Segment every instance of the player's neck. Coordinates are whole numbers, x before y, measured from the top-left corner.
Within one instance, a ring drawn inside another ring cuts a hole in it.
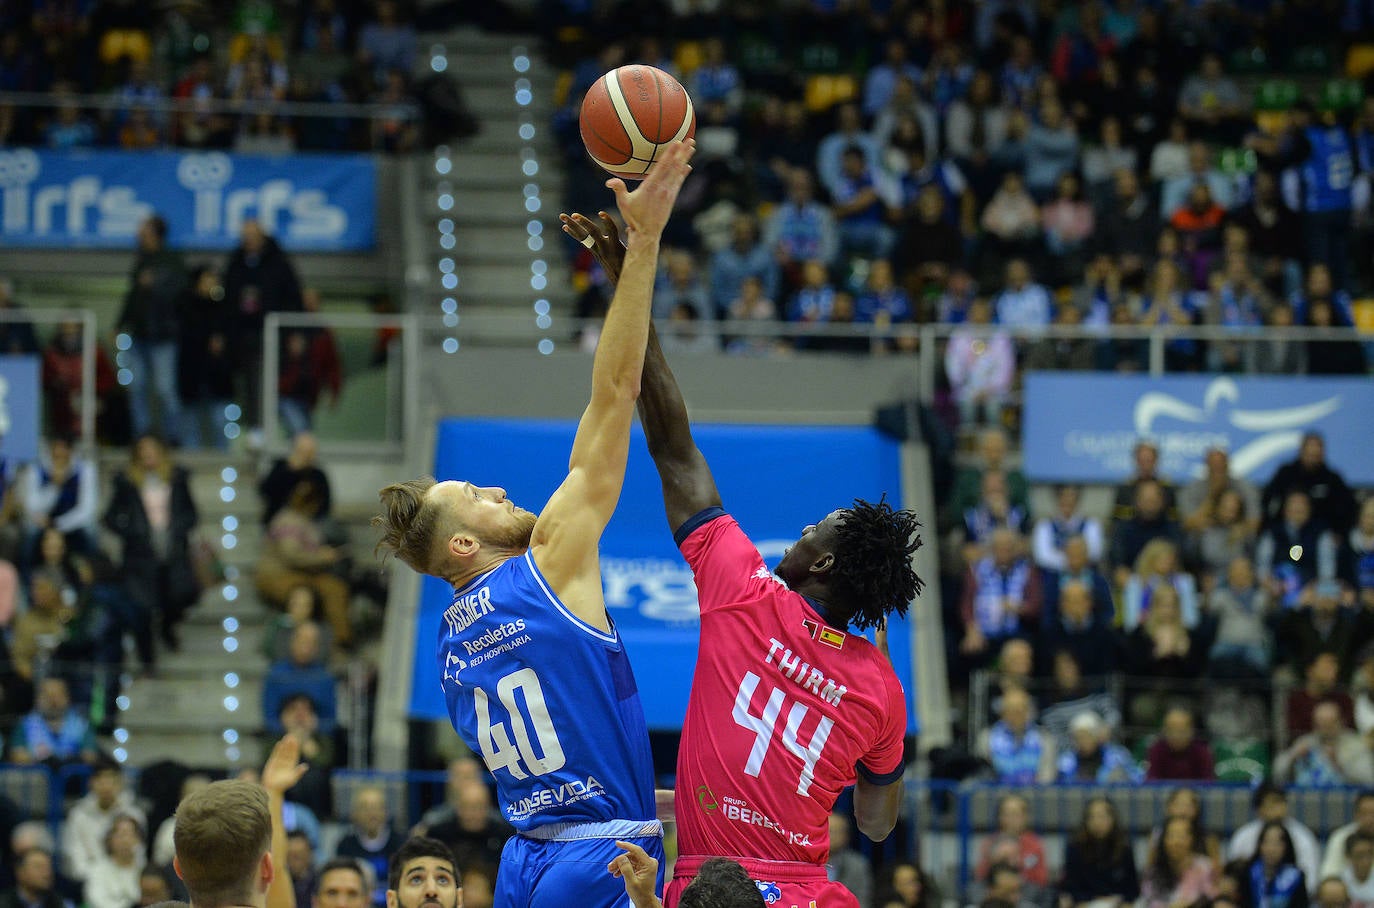
[[[479,563],[466,566],[460,569],[455,569],[454,573],[445,578],[456,590],[461,589],[468,584],[475,578],[492,570],[511,558],[516,557],[524,553],[527,549],[522,549],[515,551],[494,551]]]

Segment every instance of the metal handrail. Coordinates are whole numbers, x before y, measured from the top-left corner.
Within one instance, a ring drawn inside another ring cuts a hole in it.
[[[43,109],[72,105],[85,109],[111,110],[115,111],[137,109],[171,113],[264,114],[317,118],[338,118],[377,119],[401,117],[408,120],[419,119],[420,106],[412,101],[388,103],[368,102],[318,102],[183,98],[131,99],[114,94],[90,94],[0,91],[0,105]]]

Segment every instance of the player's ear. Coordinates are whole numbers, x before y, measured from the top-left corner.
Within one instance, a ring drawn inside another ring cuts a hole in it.
[[[812,574],[820,574],[828,572],[833,566],[836,557],[830,552],[824,552],[813,561],[809,569]]]
[[[448,548],[451,554],[458,557],[469,557],[475,554],[480,548],[480,542],[470,531],[464,530],[453,534],[449,539]]]
[[[396,891],[391,889],[388,889],[385,894],[386,904],[386,908],[398,908],[398,901]]]

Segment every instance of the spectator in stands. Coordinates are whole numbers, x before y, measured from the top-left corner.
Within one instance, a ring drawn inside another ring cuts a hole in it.
[[[1189,823],[1192,829],[1196,853],[1205,857],[1216,867],[1222,867],[1222,853],[1220,839],[1206,830],[1202,816],[1202,801],[1198,790],[1190,787],[1177,787],[1170,791],[1165,801],[1163,821],[1152,829],[1147,846],[1146,864],[1153,865],[1156,860],[1164,826],[1169,820],[1179,818]],[[1225,876],[1224,871],[1218,885],[1220,889],[1224,888]]]
[[[1286,655],[1288,663],[1296,669],[1306,665],[1320,653],[1330,653],[1338,660],[1338,677],[1343,680],[1351,676],[1359,646],[1363,642],[1364,632],[1360,620],[1341,604],[1347,594],[1338,580],[1317,581],[1302,597],[1300,604],[1282,612],[1278,618],[1276,631],[1280,644],[1280,652]]]
[[[30,579],[29,603],[31,608],[15,617],[11,631],[10,648],[15,672],[26,682],[33,682],[41,660],[65,654],[90,660],[90,651],[79,652],[73,644],[70,626],[77,615],[75,610],[63,600],[64,581],[60,574],[49,570],[39,570]]]
[[[256,569],[256,584],[259,591],[270,604],[283,609],[294,590],[304,586],[313,591],[330,626],[335,648],[349,648],[352,644],[352,627],[348,612],[351,588],[345,574],[345,552],[339,547],[328,543],[324,527],[318,520],[323,494],[310,480],[298,483],[287,506],[276,513],[268,527],[266,545]]]
[[[1113,694],[1105,687],[1105,679],[1086,680],[1073,651],[1062,649],[1052,654],[1050,661],[1052,682],[1049,693],[1043,698],[1040,714],[1040,724],[1054,739],[1061,754],[1074,746],[1074,737],[1070,729],[1073,720],[1081,713],[1090,712],[1102,717],[1108,728],[1119,724],[1122,718],[1120,706]]]
[[[1062,571],[1044,571],[1044,598],[1046,609],[1041,622],[1048,622],[1052,628],[1055,619],[1054,610],[1058,608],[1061,587],[1071,582],[1081,583],[1090,591],[1094,622],[1113,626],[1118,618],[1111,585],[1105,576],[1090,562],[1089,545],[1083,537],[1075,536],[1067,539],[1063,546],[1065,565]]]
[[[899,80],[903,77],[913,82],[920,82],[922,72],[909,58],[909,54],[905,41],[895,37],[884,42],[883,47],[884,52],[882,60],[870,67],[865,77],[863,89],[863,114],[869,117],[876,116],[891,100]]]
[[[1053,317],[1054,308],[1048,292],[1044,286],[1034,281],[1029,263],[1024,259],[1017,258],[1008,262],[1006,269],[1006,287],[997,298],[995,306],[997,323],[1008,327],[1019,328],[1042,328],[1050,324]]]
[[[978,433],[977,464],[961,467],[956,475],[948,506],[952,522],[961,521],[964,514],[969,508],[976,507],[981,497],[982,477],[986,472],[995,471],[1005,474],[1011,504],[1025,512],[1029,512],[1028,484],[1023,472],[1013,466],[1008,459],[1009,443],[1006,431],[999,426],[989,426]]]
[[[463,885],[462,889],[464,908],[494,908],[494,890],[497,873],[496,869],[488,865],[470,865],[459,870]]]
[[[15,886],[0,893],[0,908],[72,908],[72,903],[58,892],[52,853],[42,848],[34,847],[18,853],[14,859]]]
[[[306,806],[317,815],[328,815],[331,811],[330,773],[334,764],[334,744],[332,738],[320,732],[320,718],[313,700],[305,693],[289,694],[282,700],[278,715],[284,734],[295,738],[299,744],[301,761],[310,767],[291,790],[291,800]]]
[[[361,786],[354,791],[351,803],[349,829],[336,848],[336,856],[353,858],[368,864],[374,869],[377,886],[372,895],[372,903],[379,908],[386,904],[386,885],[389,858],[403,845],[403,839],[392,827],[389,819],[385,794],[381,788],[373,786]]]
[[[312,433],[298,433],[292,440],[291,452],[285,457],[275,460],[269,472],[258,485],[258,491],[264,502],[262,522],[266,526],[278,512],[286,506],[293,492],[301,482],[308,481],[316,486],[323,498],[318,518],[327,519],[331,517],[332,496],[328,476],[318,465],[318,441]]]
[[[174,838],[176,819],[174,813],[159,824],[152,842],[151,857],[153,865],[160,867],[171,867],[175,854],[175,842]],[[178,804],[192,795],[205,789],[212,781],[209,775],[202,773],[191,773],[183,779],[180,789]]]
[[[1357,608],[1366,609],[1374,608],[1374,496],[1364,500],[1359,507],[1357,522],[1348,535],[1345,555],[1347,579],[1354,588]]]
[[[64,875],[75,882],[84,884],[93,868],[106,853],[106,835],[117,817],[128,816],[140,825],[140,840],[144,813],[135,805],[133,795],[125,787],[125,779],[122,767],[112,760],[102,758],[93,768],[89,782],[89,792],[68,810],[61,829]]]
[[[752,277],[758,280],[762,297],[776,301],[779,288],[778,264],[760,239],[758,221],[754,215],[741,213],[732,220],[730,242],[711,257],[708,280],[711,300],[717,317],[723,316],[740,296],[746,279]],[[736,318],[748,316],[731,314]],[[775,309],[772,317],[777,318]]]
[[[1204,475],[1181,489],[1176,497],[1183,528],[1189,532],[1198,533],[1214,525],[1214,516],[1218,501],[1225,492],[1234,491],[1240,496],[1242,509],[1247,519],[1256,530],[1259,526],[1261,509],[1259,493],[1253,484],[1230,473],[1229,455],[1224,448],[1214,446],[1208,449],[1204,457]]]
[[[1190,535],[1188,540],[1193,562],[1197,567],[1205,589],[1210,589],[1217,578],[1223,574],[1234,559],[1251,557],[1256,543],[1253,512],[1247,512],[1242,495],[1233,488],[1221,493],[1212,505],[1206,518],[1207,526]]]
[[[1085,710],[1074,717],[1068,726],[1074,745],[1059,756],[1058,777],[1059,782],[1095,782],[1099,784],[1141,781],[1143,774],[1125,747],[1110,741],[1111,729],[1096,712]]]
[[[502,848],[515,830],[495,811],[491,791],[483,781],[469,778],[458,786],[452,819],[431,826],[427,834],[451,848],[459,865],[464,866],[475,863],[499,865]]]
[[[975,904],[983,908],[1028,908],[1036,904],[1033,897],[1037,892],[1028,897],[1022,877],[1014,865],[1008,863],[998,862],[989,870],[986,884],[983,888],[983,898]]]
[[[1028,693],[1018,688],[1009,688],[1002,691],[999,719],[994,725],[982,731],[976,749],[977,754],[990,762],[1000,783],[1010,785],[1046,784],[1053,781],[1056,775],[1057,748],[1054,740],[1032,721],[1032,702]]]
[[[654,296],[653,311],[655,319],[668,319],[678,307],[686,305],[700,321],[713,319],[715,314],[708,299],[708,291],[698,272],[695,259],[690,252],[678,251],[665,256],[665,263],[656,285]]]
[[[1284,202],[1280,194],[1277,175],[1262,168],[1254,174],[1250,200],[1233,214],[1233,221],[1246,230],[1251,251],[1260,259],[1259,273],[1271,293],[1284,295],[1297,289],[1301,273],[1298,261],[1303,255],[1299,217]]]
[[[1329,525],[1314,514],[1313,503],[1307,492],[1294,488],[1285,495],[1281,519],[1275,521],[1260,535],[1255,552],[1256,570],[1271,594],[1287,608],[1293,608],[1308,598],[1307,588],[1313,581],[1334,581],[1338,572],[1339,544]]]
[[[60,323],[43,352],[41,377],[50,434],[75,438],[82,434],[83,422],[82,388],[84,379],[83,325],[80,321],[68,320]],[[121,437],[125,429],[122,402],[114,393],[117,387],[117,374],[113,363],[102,344],[94,345],[95,427],[98,436],[104,438]]]
[[[1161,193],[1161,214],[1166,221],[1171,219],[1188,205],[1195,187],[1202,185],[1208,188],[1211,201],[1223,209],[1230,208],[1235,186],[1215,165],[1215,156],[1207,144],[1201,141],[1195,141],[1189,144],[1187,152],[1187,174],[1164,181]]]
[[[1089,561],[1096,564],[1104,555],[1104,539],[1101,523],[1096,518],[1083,514],[1080,509],[1081,488],[1075,485],[1064,484],[1055,486],[1056,509],[1053,515],[1036,520],[1033,533],[1033,550],[1035,563],[1046,571],[1064,571],[1067,563],[1065,545],[1070,538],[1082,538],[1087,547]]]
[[[43,763],[55,768],[71,763],[93,764],[98,756],[94,733],[86,717],[72,707],[70,695],[66,681],[58,677],[48,677],[39,682],[34,710],[20,721],[14,731],[7,756],[9,762],[19,764]]]
[[[1116,182],[1120,173],[1128,172],[1134,177],[1137,170],[1138,150],[1125,144],[1120,118],[1114,114],[1103,117],[1099,126],[1098,141],[1084,149],[1082,160],[1083,177],[1089,200],[1099,207],[1110,207],[1116,192]]]
[[[1305,342],[1307,347],[1308,373],[1314,375],[1365,375],[1367,371],[1365,351],[1354,328],[1338,321],[1332,303],[1325,300],[1311,302],[1308,314],[1308,327],[1323,329],[1336,336],[1332,338],[1310,339]]]
[[[1361,831],[1349,836],[1344,842],[1344,856],[1346,865],[1339,874],[1339,879],[1346,887],[1349,894],[1347,904],[1362,908],[1374,903],[1374,835]],[[1319,888],[1319,903],[1323,908],[1327,908],[1327,903],[1320,898],[1322,888]],[[1321,887],[1327,886],[1331,882],[1330,878],[1325,878]]]
[[[84,884],[84,901],[86,908],[127,908],[138,903],[141,893],[139,880],[145,864],[144,836],[140,819],[126,815],[117,815],[111,821],[104,838],[104,852],[89,868]]]
[[[1096,227],[1094,212],[1085,195],[1078,175],[1070,171],[1061,174],[1056,184],[1053,196],[1042,205],[1041,220],[1047,249],[1062,281],[1082,271],[1086,246]]]
[[[1072,579],[1054,584],[1058,597],[1055,608],[1042,617],[1042,651],[1052,653],[1067,650],[1073,654],[1083,671],[1092,676],[1107,675],[1120,666],[1121,646],[1110,617],[1095,609],[1092,589],[1079,580]]]
[[[839,240],[833,217],[828,208],[815,200],[812,175],[803,168],[795,168],[789,173],[787,198],[773,210],[765,229],[765,243],[772,251],[782,270],[785,286],[794,289],[800,284],[802,264],[811,260],[827,264],[833,262],[838,254]]]
[[[864,150],[855,144],[843,149],[840,178],[831,193],[833,215],[839,235],[841,257],[846,260],[852,257],[885,258],[891,255],[897,236],[886,220],[891,194],[878,182],[878,173],[867,165]]]
[[[1312,716],[1313,730],[1299,738],[1275,759],[1274,777],[1304,787],[1323,787],[1374,784],[1374,757],[1364,739],[1345,724],[1340,708],[1336,703],[1328,701],[1315,705]]]
[[[429,836],[429,830],[442,823],[449,823],[455,820],[460,793],[465,783],[471,781],[486,783],[486,770],[482,763],[471,755],[463,755],[449,761],[446,772],[445,797],[443,803],[430,808],[424,813],[419,822],[411,831],[412,836]],[[500,818],[499,812],[494,812],[493,816]]]
[[[58,83],[53,85],[52,94],[55,100],[56,117],[46,127],[46,143],[50,149],[62,151],[95,147],[98,137],[97,130],[75,100],[73,88],[69,83]]]
[[[979,148],[995,151],[1005,142],[1010,112],[997,98],[996,84],[990,71],[980,69],[975,72],[966,97],[956,100],[950,105],[943,122],[946,147],[953,157],[961,159],[972,157]]]
[[[959,650],[977,662],[991,649],[998,647],[1009,637],[1023,634],[1031,630],[1038,619],[1041,602],[1039,573],[1021,552],[1021,539],[1011,530],[998,530],[993,533],[990,554],[969,566],[965,581],[961,610],[965,631]]]
[[[1308,827],[1288,815],[1288,799],[1286,791],[1276,783],[1265,781],[1256,788],[1252,798],[1256,818],[1240,827],[1231,837],[1227,849],[1227,860],[1251,860],[1259,848],[1261,831],[1273,822],[1281,823],[1292,841],[1297,864],[1307,879],[1315,879],[1319,866],[1320,850],[1317,838]]]
[[[343,368],[334,334],[328,327],[309,326],[289,330],[285,335],[280,366],[278,389],[278,406],[284,429],[290,438],[312,429],[313,412],[325,392],[329,391],[332,407],[338,407],[343,385]],[[308,287],[302,294],[302,304],[305,313],[318,314],[321,306],[318,291]]]
[[[856,300],[855,322],[873,325],[880,329],[885,329],[895,324],[908,324],[915,320],[909,293],[896,283],[892,264],[887,259],[878,259],[871,263],[863,288]],[[873,353],[884,353],[895,349],[907,353],[914,353],[918,346],[917,338],[905,336],[894,337],[882,332],[871,340]]]
[[[1311,314],[1316,304],[1324,302],[1330,305],[1335,315],[1331,322],[1335,325],[1350,327],[1353,323],[1353,303],[1351,295],[1346,289],[1334,287],[1330,268],[1319,262],[1310,265],[1302,293],[1292,293],[1289,299],[1293,306],[1295,318],[1300,323],[1311,324]]]
[[[1181,566],[1177,545],[1167,538],[1154,538],[1145,544],[1136,559],[1122,595],[1122,625],[1125,630],[1130,631],[1147,618],[1152,609],[1157,592],[1162,588],[1169,588],[1174,592],[1184,625],[1190,629],[1197,628],[1201,616],[1195,578]]]
[[[182,422],[181,407],[177,384],[177,345],[180,329],[180,298],[187,285],[188,271],[181,253],[166,248],[168,225],[164,218],[154,215],[140,223],[138,235],[138,254],[131,273],[129,286],[116,326],[130,338],[131,371],[130,403],[134,434],[147,434],[153,427],[153,397],[155,393],[161,405],[160,424],[162,433],[170,439],[180,439]]]
[[[1332,649],[1316,652],[1307,662],[1301,664],[1305,684],[1290,691],[1287,699],[1286,722],[1290,740],[1311,731],[1313,726],[1313,712],[1317,704],[1327,701],[1335,702],[1340,706],[1344,722],[1353,725],[1354,706],[1349,694],[1339,688],[1340,666],[1338,655]]]
[[[928,874],[916,864],[908,863],[898,863],[892,870],[883,895],[878,902],[885,905],[896,904],[906,908],[935,908],[943,903],[938,888]]]
[[[1205,855],[1199,854],[1193,824],[1184,818],[1173,818],[1165,822],[1160,846],[1156,851],[1154,859],[1143,876],[1141,888],[1141,908],[1170,908],[1181,905],[1192,905],[1217,895],[1217,871],[1215,865]]]
[[[1000,260],[1008,256],[1026,256],[1037,251],[1041,228],[1039,207],[1026,188],[1020,171],[1010,170],[1003,175],[999,186],[983,209],[979,222],[983,232],[983,240],[991,257]]]
[[[260,421],[263,327],[266,314],[273,312],[292,312],[302,310],[301,287],[293,264],[275,239],[268,236],[257,219],[248,219],[243,222],[240,245],[231,253],[224,275],[224,296],[233,314],[234,335],[229,346],[237,352],[238,362],[247,387],[240,399],[243,404],[248,426],[258,426]]]
[[[870,173],[877,173],[882,166],[880,145],[873,135],[864,129],[861,113],[858,105],[854,103],[843,103],[835,108],[835,129],[821,139],[817,147],[816,158],[816,171],[822,186],[831,197],[839,196],[844,177],[843,155],[848,148],[856,146],[861,150]]]
[[[969,308],[967,322],[953,329],[945,353],[944,363],[952,394],[959,406],[962,422],[967,425],[999,424],[1015,378],[1015,349],[1010,336],[1003,331],[989,328],[992,323],[992,309],[986,298],[977,298]]]
[[[1308,883],[1304,871],[1300,868],[1293,839],[1282,821],[1267,821],[1259,832],[1258,843],[1248,865],[1249,873],[1240,877],[1240,905],[1284,905],[1300,908],[1308,904]]]
[[[1322,879],[1342,876],[1350,867],[1351,861],[1348,855],[1349,843],[1358,833],[1374,838],[1374,791],[1366,790],[1360,792],[1355,798],[1353,821],[1336,829],[1332,830],[1328,839],[1319,874]],[[1370,858],[1374,860],[1374,849],[1371,849]],[[1368,877],[1368,867],[1362,877]]]
[[[1199,678],[1205,665],[1207,647],[1198,634],[1189,630],[1182,613],[1178,594],[1172,585],[1160,585],[1152,591],[1149,610],[1125,641],[1125,660],[1128,672],[1141,679],[1141,692],[1152,690],[1165,694],[1180,687],[1175,682]],[[1148,707],[1138,702],[1133,709],[1138,717],[1152,723],[1159,718],[1159,705],[1152,696]],[[1145,700],[1145,696],[1137,696],[1136,701]]]
[[[42,533],[49,528],[58,529],[64,536],[70,551],[83,553],[93,550],[96,542],[96,512],[99,495],[96,467],[88,459],[76,454],[74,437],[59,434],[49,442],[47,456],[26,470],[21,480],[20,492],[28,536],[26,561],[30,563],[38,559],[37,547]]]
[[[1311,514],[1327,528],[1338,534],[1345,534],[1354,523],[1356,508],[1354,496],[1341,474],[1326,463],[1324,437],[1319,432],[1308,432],[1303,437],[1297,458],[1280,466],[1264,489],[1263,496],[1264,518],[1277,523],[1291,491],[1303,491],[1309,499]]]
[[[320,630],[317,624],[307,623],[296,628],[291,637],[289,658],[273,664],[263,684],[263,717],[269,731],[275,735],[284,733],[279,724],[282,704],[293,694],[305,693],[313,703],[319,716],[320,730],[327,735],[333,732],[337,714],[336,681],[324,664],[320,644]]]
[[[198,512],[191,494],[187,470],[173,462],[165,443],[155,436],[146,435],[135,440],[128,467],[115,476],[113,494],[104,517],[104,525],[121,539],[122,570],[133,592],[140,597],[145,607],[158,614],[161,640],[174,651],[180,646],[178,627],[188,609],[197,601],[201,590],[192,566],[191,536],[198,522]]]
[[[339,855],[325,863],[315,875],[316,883],[312,901],[313,908],[363,908],[370,903],[369,877],[360,861],[352,856]],[[385,886],[386,876],[377,879],[378,885]]]
[[[209,444],[224,451],[228,446],[226,409],[233,399],[233,377],[237,365],[230,345],[233,314],[228,305],[216,269],[207,265],[200,265],[192,270],[188,286],[179,303],[182,314],[179,347],[178,386],[183,406],[182,440],[190,447],[201,447],[203,437],[203,424],[209,426]]]
[[[826,867],[828,878],[841,884],[853,894],[861,905],[871,904],[873,891],[873,869],[868,860],[852,847],[851,819],[843,814],[833,811],[829,819],[830,852]]]
[[[381,82],[388,71],[395,70],[406,73],[414,72],[414,60],[416,55],[417,37],[414,25],[401,20],[395,0],[379,0],[376,6],[377,19],[363,26],[358,36],[359,63],[372,69],[374,81]]]
[[[1156,238],[1159,232],[1160,218],[1152,196],[1141,187],[1138,175],[1131,169],[1120,169],[1115,172],[1113,196],[1098,215],[1098,248],[1119,262],[1121,271],[1130,275],[1144,274],[1147,259],[1152,257]]]
[[[1111,559],[1115,566],[1115,578],[1118,584],[1124,586],[1130,578],[1132,566],[1139,570],[1138,560],[1151,542],[1160,542],[1168,546],[1175,556],[1170,568],[1177,571],[1177,549],[1181,536],[1177,525],[1169,516],[1168,498],[1164,486],[1155,480],[1144,480],[1135,487],[1134,506],[1130,510],[1131,516],[1117,519],[1113,532]],[[1152,557],[1145,567],[1155,567],[1155,562]]]
[[[1215,777],[1215,763],[1211,747],[1197,735],[1193,714],[1184,707],[1172,707],[1165,713],[1160,736],[1151,745],[1146,752],[1146,781],[1183,780],[1212,781]]]
[[[316,887],[315,857],[313,848],[308,837],[304,832],[298,830],[287,834],[287,867],[293,886],[296,904],[302,908],[311,904]]]
[[[1049,886],[1049,871],[1044,842],[1030,827],[1030,806],[1027,799],[1017,794],[1007,794],[999,798],[996,814],[997,830],[981,842],[974,879],[987,881],[990,890],[996,885],[990,873],[996,866],[1005,864],[1013,868],[1024,882],[1042,890]]]
[[[1164,505],[1170,519],[1174,519],[1176,508],[1176,491],[1172,483],[1159,473],[1159,447],[1152,441],[1142,438],[1133,448],[1134,474],[1116,488],[1113,516],[1117,521],[1129,519],[1135,515],[1138,505],[1136,492],[1140,486],[1148,482],[1157,483],[1164,498]]]
[[[993,533],[999,529],[1009,529],[1021,536],[1028,527],[1027,513],[1010,502],[1004,473],[989,471],[982,476],[982,493],[979,503],[964,513],[964,558],[966,563],[973,563],[988,554]]]
[[[1041,338],[1031,344],[1023,359],[1023,370],[1061,371],[1095,371],[1098,355],[1096,341],[1090,337],[1080,336],[1054,336]],[[1083,325],[1083,312],[1075,303],[1059,306],[1052,325],[1064,329],[1080,329]]]
[[[1038,119],[1030,126],[1025,139],[1025,175],[1027,187],[1033,197],[1040,201],[1048,200],[1061,174],[1076,170],[1080,149],[1080,141],[1075,123],[1066,114],[1059,100],[1050,95],[1041,100]]]
[[[139,879],[140,896],[136,908],[149,908],[172,900],[173,888],[169,870],[148,865],[141,873]]]
[[[1085,908],[1090,904],[1101,906],[1109,902],[1118,905],[1132,905],[1141,893],[1134,854],[1127,831],[1122,825],[1117,809],[1110,799],[1098,795],[1087,802],[1081,822],[1067,843],[1062,880],[1060,886],[1061,898],[1066,895],[1074,908]]]
[[[1033,682],[1033,674],[1035,666],[1035,654],[1032,646],[1027,640],[1019,638],[1011,638],[1004,643],[997,655],[995,666],[996,674],[989,684],[989,721],[996,721],[1000,716],[1002,708],[1002,697],[1007,691],[1016,690],[1026,691]]]
[[[1249,558],[1237,555],[1228,565],[1225,576],[1208,597],[1208,611],[1216,624],[1215,638],[1208,656],[1209,675],[1216,678],[1266,680],[1272,667],[1273,643],[1269,627],[1271,601],[1265,589],[1256,582],[1253,565]]]

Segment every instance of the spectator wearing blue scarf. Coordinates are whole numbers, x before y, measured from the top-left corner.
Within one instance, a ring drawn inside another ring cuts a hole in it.
[[[999,721],[981,734],[977,749],[978,754],[991,762],[1000,783],[1014,785],[1048,784],[1054,780],[1057,748],[1054,738],[1031,720],[1031,697],[1021,688],[1011,687],[1003,691]]]
[[[1250,861],[1247,873],[1240,880],[1240,904],[1246,908],[1307,908],[1309,901],[1305,874],[1298,866],[1293,840],[1281,821],[1269,821],[1262,828],[1254,855]]]
[[[71,706],[71,698],[66,681],[61,678],[50,677],[43,680],[39,686],[35,709],[22,719],[14,731],[8,755],[10,762],[23,764],[46,763],[54,767],[75,762],[94,763],[98,755],[94,735],[88,720]]]

